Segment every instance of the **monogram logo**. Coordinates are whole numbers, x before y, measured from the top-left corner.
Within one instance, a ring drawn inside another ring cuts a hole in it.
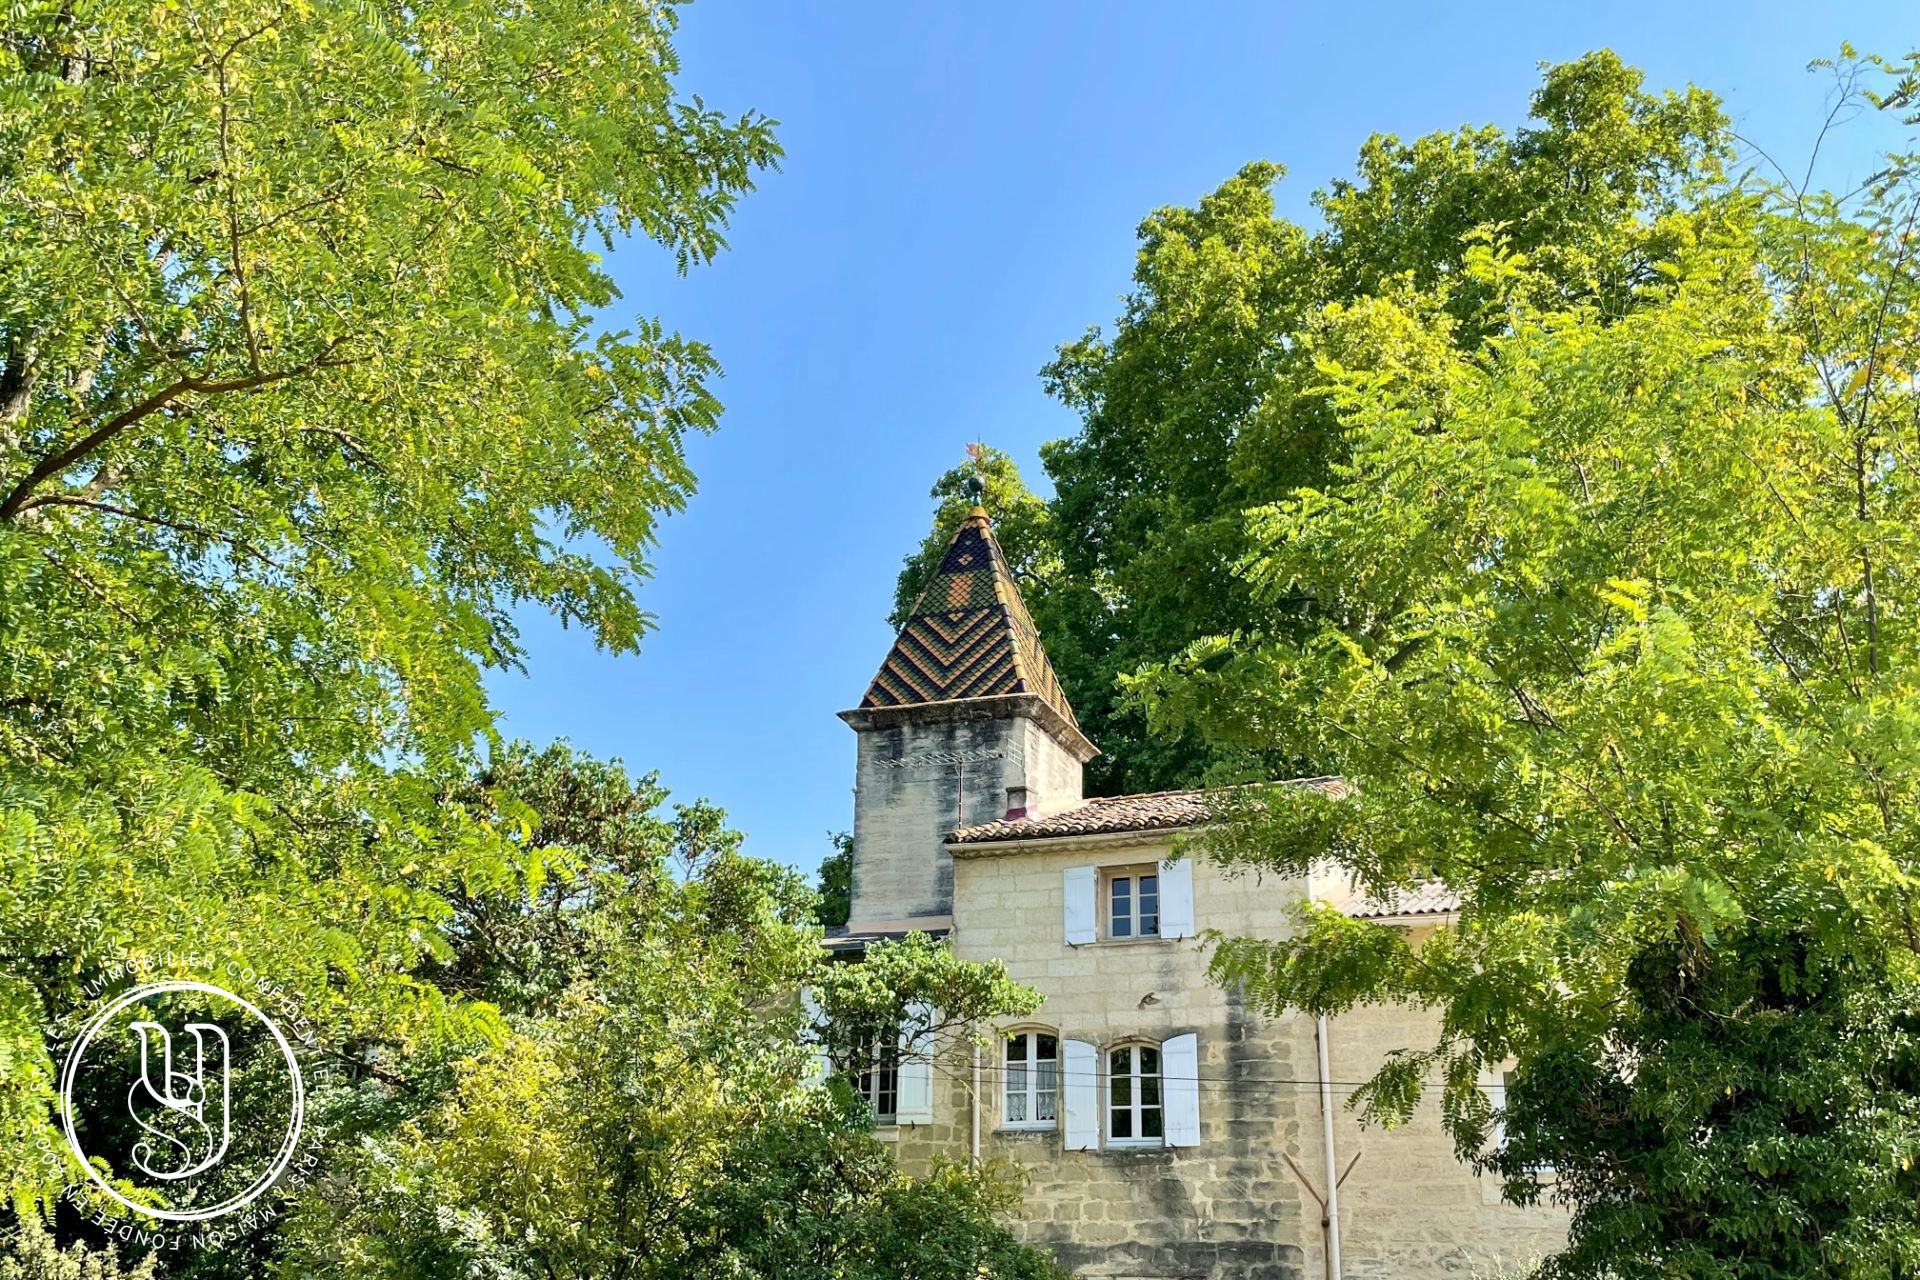
[[[233,1213],[266,1192],[286,1169],[300,1140],[305,1094],[296,1057],[282,1030],[254,1002],[205,981],[174,980],[147,984],[122,994],[93,1016],[71,1045],[62,1073],[60,1095],[67,1141],[81,1169],[99,1191],[144,1216],[178,1222],[205,1220]],[[234,1081],[243,1074],[247,1086],[237,1093]]]
[[[172,1036],[164,1025],[144,1020],[130,1025],[140,1044],[140,1078],[128,1089],[128,1112],[141,1128],[177,1152],[178,1159],[160,1162],[186,1166],[159,1170],[151,1164],[157,1154],[154,1141],[142,1141],[132,1148],[132,1161],[146,1174],[165,1181],[178,1181],[202,1173],[220,1161],[231,1143],[229,1041],[225,1032],[213,1024],[191,1023],[184,1028],[195,1040],[194,1064],[191,1072],[174,1068]],[[210,1038],[216,1047],[218,1142],[205,1114],[209,1098],[207,1045]],[[160,1071],[157,1086],[153,1072],[156,1057]]]

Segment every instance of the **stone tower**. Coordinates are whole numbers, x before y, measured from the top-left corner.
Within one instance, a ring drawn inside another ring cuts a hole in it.
[[[858,707],[840,714],[858,735],[851,933],[942,931],[950,925],[953,899],[952,863],[943,843],[954,827],[1017,816],[1038,816],[1082,801],[1082,764],[1097,752],[1081,731],[1042,647],[984,509],[976,505],[966,516]]]

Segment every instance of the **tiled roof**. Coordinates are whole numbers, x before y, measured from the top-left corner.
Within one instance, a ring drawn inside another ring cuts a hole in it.
[[[923,932],[936,939],[945,938],[951,931],[950,925],[917,930],[897,929],[862,929],[856,930],[844,925],[827,928],[824,932],[823,947],[834,954],[859,955],[877,941],[899,941],[914,932]]]
[[[948,839],[952,844],[983,844],[991,842],[1185,828],[1200,824],[1210,817],[1206,790],[1181,790],[1091,799],[1071,808],[1053,813],[957,828]],[[1337,776],[1294,780],[1293,785],[1306,786],[1336,798],[1347,794],[1347,784]]]
[[[1458,911],[1460,904],[1459,895],[1435,879],[1414,888],[1377,895],[1358,890],[1350,890],[1344,894],[1330,896],[1329,901],[1347,916],[1362,919],[1387,919],[1414,916],[1442,915]]]
[[[941,562],[916,601],[908,619],[862,701],[864,709],[1028,693],[1037,695],[1077,730],[1077,722],[1022,601],[984,508],[975,506],[962,523]]]

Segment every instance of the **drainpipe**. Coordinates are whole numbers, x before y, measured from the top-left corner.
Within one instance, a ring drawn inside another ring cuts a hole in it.
[[[980,1094],[982,1079],[981,1047],[975,1042],[972,1051],[971,1130],[971,1164],[977,1171],[981,1158],[981,1111]]]
[[[1332,1084],[1329,1063],[1329,1030],[1326,1016],[1318,1016],[1316,1023],[1319,1086],[1323,1126],[1323,1145],[1325,1157],[1325,1234],[1327,1273],[1329,1280],[1342,1280],[1337,1162],[1335,1153]]]

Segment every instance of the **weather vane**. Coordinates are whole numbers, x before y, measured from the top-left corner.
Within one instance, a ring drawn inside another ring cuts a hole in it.
[[[982,443],[967,443],[966,450],[972,470],[963,483],[963,488],[973,506],[984,506],[985,488],[983,474],[987,453],[986,446]]]

